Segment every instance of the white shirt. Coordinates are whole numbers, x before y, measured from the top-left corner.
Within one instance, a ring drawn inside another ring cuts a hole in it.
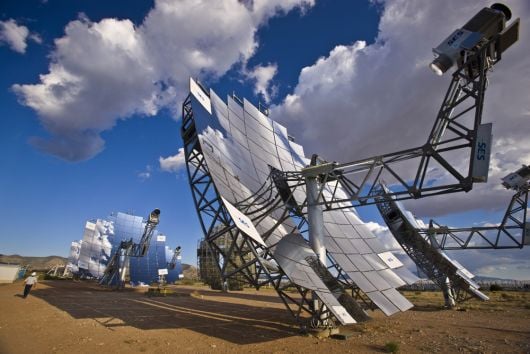
[[[26,278],[25,282],[27,286],[28,285],[32,285],[36,284],[38,279],[34,276],[29,276],[31,277]]]

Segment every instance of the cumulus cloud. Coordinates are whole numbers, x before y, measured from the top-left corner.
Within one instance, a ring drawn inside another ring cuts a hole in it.
[[[177,154],[172,156],[165,157],[159,157],[159,162],[161,170],[168,172],[176,172],[183,168],[185,165],[185,158],[184,149],[180,147]]]
[[[448,252],[450,256],[458,261],[476,275],[489,276],[504,278],[508,278],[520,280],[529,280],[528,267],[530,267],[528,260],[530,256],[530,250],[526,248],[522,249],[508,250],[472,250]]]
[[[251,71],[247,72],[247,76],[255,81],[254,92],[255,95],[261,94],[263,97],[266,103],[268,103],[271,101],[271,97],[274,97],[277,93],[277,86],[272,85],[272,79],[276,74],[278,69],[277,64],[269,64],[264,66],[259,65],[253,68]]]
[[[4,43],[8,45],[11,49],[19,53],[24,54],[26,50],[27,46],[27,40],[30,39],[38,43],[43,43],[39,35],[34,33],[30,33],[29,29],[25,26],[21,25],[18,25],[14,19],[10,19],[6,21],[0,21],[0,44]]]
[[[385,247],[386,249],[396,251],[401,251],[402,253],[402,248],[393,236],[388,227],[377,223],[377,222],[370,221],[365,223],[368,228],[378,239]]]
[[[484,6],[490,5],[493,1],[481,2],[470,1],[430,2],[415,0],[381,0],[383,8],[378,35],[374,43],[369,45],[361,41],[336,46],[329,54],[301,71],[296,87],[277,107],[273,107],[271,117],[286,124],[310,153],[317,152],[326,159],[345,162],[422,145],[427,138],[450,80],[450,74],[440,78],[429,70],[428,65],[432,58],[431,48],[437,45],[455,29],[460,27],[474,14]],[[493,122],[494,146],[492,150],[490,181],[487,185],[476,185],[472,192],[410,202],[406,205],[419,216],[430,216],[478,208],[496,209],[505,207],[504,201],[512,197],[498,185],[501,177],[530,161],[530,142],[527,138],[529,123],[530,62],[527,58],[530,42],[523,39],[530,37],[530,26],[521,26],[520,41],[509,50],[490,75],[483,117],[483,122]],[[514,17],[530,18],[530,8],[524,0],[505,1],[512,10]]]
[[[257,22],[265,22],[279,12],[281,14],[286,14],[294,8],[299,8],[303,14],[308,9],[315,4],[315,0],[242,0],[241,2],[251,11],[253,19]]]
[[[37,33],[30,33],[29,37],[28,38],[38,44],[42,44],[43,41],[41,36]]]
[[[311,6],[313,1],[304,0],[276,1],[248,1],[243,3],[236,0],[215,1],[197,0],[172,1],[168,0],[157,0],[141,25],[137,27],[129,20],[105,19],[93,23],[85,15],[67,25],[64,36],[55,40],[48,73],[40,75],[38,84],[17,84],[12,87],[21,103],[34,109],[51,137],[34,139],[38,148],[67,160],[76,161],[90,158],[100,152],[105,145],[99,134],[113,127],[118,119],[126,119],[134,115],[153,116],[163,107],[179,107],[187,91],[188,76],[192,76],[207,80],[220,77],[236,63],[245,63],[253,55],[258,44],[255,35],[259,27],[265,24],[271,17],[288,12],[294,8]]]

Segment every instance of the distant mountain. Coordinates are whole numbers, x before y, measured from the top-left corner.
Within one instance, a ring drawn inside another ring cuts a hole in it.
[[[196,267],[188,264],[184,264],[183,262],[182,267],[182,271],[184,278],[189,279],[197,279],[198,277],[198,272]]]
[[[24,266],[29,266],[30,269],[35,270],[46,270],[56,265],[66,265],[68,259],[63,257],[58,256],[36,257],[31,257],[16,255],[6,255],[0,254],[0,263],[16,264]]]
[[[475,281],[484,282],[508,282],[515,281],[517,280],[503,278],[491,277],[478,275],[472,279]],[[524,280],[527,281],[529,280]]]

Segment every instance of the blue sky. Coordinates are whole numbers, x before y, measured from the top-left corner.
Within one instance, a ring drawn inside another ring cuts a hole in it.
[[[189,76],[198,77],[222,96],[235,91],[238,96],[272,105],[277,117],[305,147],[306,153],[320,152],[334,160],[347,161],[412,145],[390,138],[387,131],[403,128],[383,120],[367,124],[372,116],[434,116],[448,82],[431,74],[422,61],[432,58],[431,48],[488,2],[458,2],[459,12],[449,6],[415,1],[391,0],[374,3],[366,1],[260,1],[239,3],[235,1],[216,2],[215,7],[196,1],[130,1],[4,0],[0,6],[0,58],[4,69],[0,78],[0,141],[2,145],[0,183],[1,253],[41,256],[54,254],[67,256],[70,241],[81,238],[85,220],[104,217],[115,211],[127,211],[146,216],[155,206],[162,210],[159,230],[167,235],[169,246],[182,245],[184,263],[195,264],[195,248],[201,233],[178,150],[182,145],[180,137],[180,106]],[[424,218],[434,217],[452,225],[466,226],[487,221],[498,222],[510,194],[498,188],[484,186],[477,195],[407,206]],[[512,94],[509,113],[511,119],[498,130],[499,141],[492,164],[493,183],[529,158],[530,144],[519,144],[515,154],[508,155],[516,141],[530,131],[526,122],[516,117],[528,117],[528,101],[522,94]],[[487,264],[478,253],[469,268],[482,274],[528,278],[528,251],[498,253],[504,269],[495,266],[494,255]],[[500,87],[491,96],[502,97],[515,70],[529,70],[528,60],[517,60],[529,47],[518,46],[513,57],[505,57],[507,77],[492,77],[492,85]],[[289,104],[289,96],[306,103],[320,102],[313,117],[299,117]],[[528,17],[530,10],[523,1],[509,1],[515,16]],[[366,221],[382,222],[373,207],[358,210]],[[330,108],[311,95],[325,96],[326,84],[333,90]],[[315,138],[315,130],[328,131],[345,144],[337,144],[326,134],[324,139]],[[415,102],[416,115],[401,101]],[[351,130],[346,137],[335,125]],[[423,140],[422,130],[409,129]],[[418,102],[414,95],[428,95]],[[511,80],[527,89],[523,81]],[[401,94],[379,95],[387,91]],[[387,71],[394,64],[398,70]]]

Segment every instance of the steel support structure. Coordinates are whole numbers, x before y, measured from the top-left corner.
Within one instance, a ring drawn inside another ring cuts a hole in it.
[[[171,269],[175,269],[177,263],[181,258],[181,247],[179,246],[177,246],[174,251],[172,258],[168,264],[168,268]]]
[[[220,272],[218,264],[219,264],[219,257],[214,253],[206,240],[203,238],[198,241],[197,250],[197,257],[198,275],[200,280],[204,283],[208,285],[215,290],[219,290],[223,289],[223,283]]]
[[[417,232],[414,227],[396,206],[393,198],[382,189],[377,191],[377,206],[385,222],[391,230],[395,238],[407,254],[414,262],[420,270],[424,272],[443,292],[448,307],[453,307],[455,302],[462,302],[473,297],[474,294],[469,284],[457,274],[457,270],[442,254]]]
[[[49,270],[48,270],[46,274],[51,276],[56,277],[59,270],[59,269],[64,267],[63,273],[63,277],[66,270],[66,265],[54,264],[56,265],[51,266]]]
[[[528,197],[528,185],[518,191],[512,198],[500,224],[497,226],[483,227],[459,228],[450,228],[439,224],[435,221],[431,220],[427,229],[416,229],[424,238],[429,240],[434,246],[444,250],[481,249],[504,249],[523,248],[524,245],[529,243],[529,234],[527,219]]]
[[[111,257],[106,267],[103,275],[99,282],[100,285],[113,286],[118,289],[124,288],[125,275],[127,266],[125,263],[125,250],[130,248],[130,244],[132,243],[132,239],[127,241],[121,241],[118,247]]]
[[[311,241],[309,216],[310,212],[305,212],[295,202],[291,189],[284,179],[284,172],[271,167],[271,177],[254,195],[237,204],[245,214],[253,216],[257,224],[263,216],[272,214],[279,215],[277,226],[287,219],[291,219],[296,226],[292,231],[305,235]],[[318,219],[323,216],[321,210],[321,205],[313,204],[316,208],[317,220],[313,220],[321,234],[315,247],[311,246],[318,258],[306,260],[333,293],[338,291],[341,295],[338,300],[359,323],[371,318],[362,310],[374,310],[378,308],[347,275],[324,246],[322,232],[323,220]],[[314,310],[312,323],[318,322],[322,325],[330,315],[329,311],[323,303],[314,300],[313,305]],[[267,205],[268,207],[254,210],[256,205]],[[324,260],[320,257],[324,254]]]
[[[274,185],[265,183],[262,188],[268,184],[268,189],[274,190],[275,193],[269,192],[268,194],[276,196],[276,198],[281,199],[282,203],[276,204],[276,208],[286,208],[289,216],[296,224],[298,232],[308,235],[307,239],[311,240],[310,230],[316,226],[310,226],[309,218],[311,211],[311,207],[316,208],[311,212],[318,215],[316,215],[318,221],[316,227],[322,233],[320,226],[318,226],[322,217],[322,206],[312,202],[305,204],[303,208],[295,202],[293,192],[293,188],[288,184],[283,172],[271,167],[270,179]],[[378,308],[372,301],[352,280],[324,247],[322,238],[322,247],[312,247],[315,252],[319,257],[320,265],[317,270],[316,262],[312,262],[313,268],[322,278],[326,284],[330,284],[330,289],[339,287],[349,292],[352,299],[356,302],[356,306],[344,304],[346,308],[350,309],[362,307],[365,310],[374,310]],[[359,322],[369,319],[368,315],[357,310],[350,312],[355,314],[355,319]],[[249,198],[248,205],[256,204],[259,199],[264,197],[267,193],[256,193],[253,198]],[[318,170],[318,163],[316,155],[312,161],[312,167]],[[324,252],[325,256],[325,261],[322,260],[317,249]],[[313,193],[315,203],[318,196]],[[330,275],[334,278],[333,282],[329,281]],[[321,271],[322,267],[326,269],[326,272]],[[309,199],[311,193],[307,192]],[[309,183],[319,183],[317,181]],[[315,185],[315,190],[319,185]]]
[[[324,245],[324,236],[323,234],[324,224],[322,206],[318,202],[319,193],[318,192],[318,182],[316,177],[306,177],[306,183],[308,202],[308,214],[307,216],[309,228],[309,244],[320,260],[325,266],[326,262],[326,249]]]

